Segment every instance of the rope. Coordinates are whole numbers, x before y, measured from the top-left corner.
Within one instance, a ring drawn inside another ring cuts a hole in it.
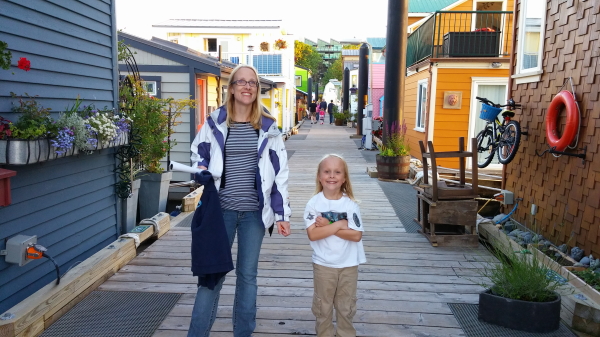
[[[135,244],[136,248],[139,247],[140,243],[141,243],[139,235],[134,233],[127,233],[120,236],[118,237],[121,238],[130,238],[134,239]]]
[[[140,221],[141,222],[137,225],[152,225],[154,228],[154,232],[152,236],[153,237],[157,237],[160,230],[160,226],[158,222],[152,218],[148,218]]]

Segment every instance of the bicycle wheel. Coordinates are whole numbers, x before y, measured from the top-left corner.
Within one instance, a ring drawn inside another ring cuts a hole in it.
[[[492,128],[488,126],[477,135],[477,149],[478,155],[477,162],[479,168],[484,168],[488,166],[493,159],[495,151],[494,144],[493,133]]]
[[[510,121],[505,127],[500,137],[498,149],[498,158],[501,164],[507,164],[511,162],[515,156],[518,150],[520,141],[521,133],[520,124],[516,121]]]

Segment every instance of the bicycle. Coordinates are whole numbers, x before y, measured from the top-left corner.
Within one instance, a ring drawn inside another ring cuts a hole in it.
[[[508,100],[506,105],[502,105],[496,104],[486,98],[476,97],[482,103],[482,107],[479,118],[486,120],[486,125],[482,131],[477,135],[477,152],[483,155],[478,155],[478,168],[486,168],[491,162],[496,152],[500,163],[505,165],[511,162],[514,158],[518,150],[521,136],[521,131],[520,124],[516,121],[511,119],[515,116],[514,109],[521,108],[521,104],[516,104],[512,98]],[[502,120],[498,118],[501,112]]]

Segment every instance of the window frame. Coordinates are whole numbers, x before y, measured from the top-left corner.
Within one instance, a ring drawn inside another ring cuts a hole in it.
[[[150,83],[153,82],[154,84],[154,91],[152,92],[146,92],[151,96],[153,96],[157,98],[161,98],[162,86],[162,76],[144,76],[142,73],[141,77],[142,79],[142,83],[144,86],[144,90],[146,90],[146,83]]]
[[[302,75],[295,75],[294,82],[295,80],[295,86],[297,87],[301,87],[302,85]],[[298,81],[300,82],[298,85]]]
[[[526,30],[525,27],[525,22],[527,18],[526,7],[527,9],[527,2],[532,0],[521,0],[518,24],[519,24],[519,30],[517,36],[517,41],[518,47],[516,53],[516,61],[515,74],[511,77],[516,79],[517,84],[522,83],[527,83],[540,81],[543,70],[542,66],[544,51],[544,43],[546,22],[547,20],[546,14],[547,10],[544,8],[544,15],[542,15],[540,25],[539,47],[537,61],[537,66],[533,68],[523,69],[524,59],[524,46]],[[545,1],[542,2],[547,5]]]
[[[427,113],[427,105],[428,83],[428,79],[426,78],[418,81],[417,84],[417,99],[415,121],[415,126],[414,130],[420,132],[425,132],[425,121]],[[425,96],[423,101],[423,95]],[[424,93],[422,92],[424,88]]]

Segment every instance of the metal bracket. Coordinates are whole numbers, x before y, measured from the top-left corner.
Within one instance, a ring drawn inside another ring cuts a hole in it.
[[[559,151],[556,151],[556,147],[550,147],[539,154],[536,148],[535,153],[538,157],[542,157],[544,154],[549,153],[560,156],[561,155],[571,156],[579,158],[583,159],[582,160],[582,164],[585,164],[585,161],[587,149],[587,145],[586,145],[581,149],[580,150],[584,152],[582,153],[571,153]]]

